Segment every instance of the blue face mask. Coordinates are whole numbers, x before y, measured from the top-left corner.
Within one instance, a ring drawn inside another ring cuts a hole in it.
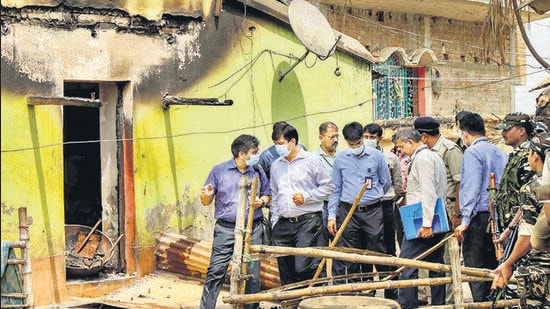
[[[290,154],[290,150],[288,148],[288,144],[283,144],[285,145],[275,145],[275,147],[277,154],[281,157],[285,157],[289,155]]]
[[[363,144],[367,147],[369,147],[375,149],[377,148],[378,144],[376,140],[367,139],[363,139]]]
[[[356,149],[350,148],[351,155],[352,154],[356,156],[359,156],[363,151],[365,146],[363,145],[359,146],[361,147],[355,148]]]
[[[256,154],[254,155],[250,155],[250,160],[246,160],[247,166],[253,166],[257,164],[258,164],[260,158],[260,154]]]

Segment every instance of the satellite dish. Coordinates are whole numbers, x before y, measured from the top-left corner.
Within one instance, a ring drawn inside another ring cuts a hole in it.
[[[288,10],[289,19],[292,30],[299,40],[307,49],[306,53],[285,72],[279,72],[279,82],[298,64],[305,59],[310,52],[314,53],[321,60],[325,60],[333,54],[337,44],[341,37],[335,38],[333,30],[324,15],[319,11],[317,7],[305,0],[293,0],[290,4]]]

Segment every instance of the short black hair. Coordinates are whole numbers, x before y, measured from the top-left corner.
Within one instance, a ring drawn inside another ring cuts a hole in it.
[[[345,125],[342,131],[345,140],[348,141],[353,142],[362,139],[363,132],[363,128],[361,124],[358,122],[354,121]]]
[[[244,134],[243,134],[239,136],[232,142],[231,147],[231,151],[232,153],[234,158],[237,158],[240,151],[247,153],[252,148],[258,147],[259,145],[259,141],[255,136]]]
[[[459,123],[459,122],[465,115],[472,114],[472,112],[470,111],[463,110],[459,112],[455,115],[455,123]]]
[[[486,133],[484,121],[483,119],[479,114],[475,113],[471,113],[463,116],[459,121],[459,126],[460,130],[465,131],[471,134],[478,135],[485,135]]]
[[[285,125],[280,127],[280,133],[281,133],[277,139],[274,139],[274,141],[278,140],[281,136],[287,141],[290,142],[290,140],[294,138],[296,142],[297,145],[299,141],[299,138],[297,130],[291,125],[287,123],[285,123]]]
[[[365,126],[363,132],[363,133],[367,132],[371,134],[375,134],[379,137],[382,137],[383,133],[383,130],[381,126],[375,123],[370,123],[366,125]]]
[[[283,128],[289,124],[285,121],[278,121],[273,124],[272,133],[271,137],[273,141],[274,141],[278,140],[283,134]]]

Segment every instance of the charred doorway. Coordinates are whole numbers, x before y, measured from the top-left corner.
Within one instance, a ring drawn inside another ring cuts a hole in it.
[[[121,82],[102,81],[98,82],[65,81],[63,93],[65,98],[74,98],[97,99],[101,102],[100,107],[89,107],[84,104],[79,106],[63,105],[64,171],[64,205],[65,223],[69,225],[82,225],[91,228],[101,219],[97,231],[103,233],[114,245],[111,250],[110,245],[108,251],[112,253],[102,262],[105,267],[101,267],[101,273],[118,273],[126,271],[125,250],[125,241],[115,242],[126,230],[124,218],[125,211],[124,194],[119,190],[125,186],[121,172],[124,164],[122,155],[123,143],[121,139],[122,131],[123,106],[131,101],[129,82]],[[100,255],[108,253],[93,250]]]
[[[102,217],[101,188],[101,162],[99,108],[76,106],[63,106],[64,169],[64,183],[65,223],[92,226]],[[74,83],[66,82],[64,86],[64,97],[99,98],[99,83]]]

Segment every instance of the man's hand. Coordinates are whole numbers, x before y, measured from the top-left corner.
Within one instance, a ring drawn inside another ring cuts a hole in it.
[[[430,238],[434,236],[433,231],[431,227],[421,227],[421,228],[418,233],[417,236],[423,238]]]
[[[295,205],[300,206],[304,204],[304,199],[302,193],[298,192],[299,193],[295,193],[292,198]]]
[[[463,242],[464,241],[464,237],[463,233],[468,229],[468,225],[462,224],[460,224],[456,229],[455,227],[454,234],[459,242]]]
[[[496,275],[492,283],[491,288],[492,289],[500,288],[504,288],[508,283],[513,273],[512,267],[508,263],[504,262],[495,269],[494,272]]]
[[[264,203],[262,203],[262,199],[258,196],[257,196],[254,201],[254,206],[253,204],[254,209],[258,209],[258,208],[262,207],[263,204],[266,204]]]
[[[458,218],[453,216],[452,218],[451,216],[451,222],[453,232],[460,224],[461,226],[462,218]]]
[[[212,202],[214,195],[213,185],[211,184],[210,184],[203,186],[201,190],[201,194],[200,198],[201,202],[204,206],[210,205],[211,201]]]
[[[336,220],[332,219],[329,219],[327,225],[328,232],[333,236],[336,234],[337,230]]]
[[[493,242],[499,244],[497,243],[502,243],[510,236],[511,232],[510,228],[507,228],[500,234],[499,238],[494,240]]]

